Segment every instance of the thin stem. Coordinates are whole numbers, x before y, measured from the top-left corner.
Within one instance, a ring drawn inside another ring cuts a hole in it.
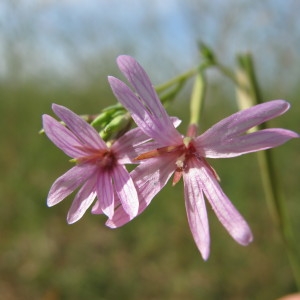
[[[266,151],[258,152],[258,160],[260,168],[264,191],[265,192],[267,204],[274,222],[278,228],[283,241],[298,290],[300,290],[300,263],[294,237],[286,209],[277,169],[276,169],[271,149]],[[238,61],[240,68],[237,74],[238,86],[237,84],[238,100],[239,104],[243,108],[262,103],[262,99],[255,73],[252,57],[249,53],[238,57]],[[264,126],[258,126],[258,129],[262,129],[268,127],[265,123]],[[240,89],[240,83],[243,87],[247,86],[246,91],[244,88]]]
[[[168,106],[167,105],[169,101],[173,100],[183,87],[187,79],[183,80],[181,80],[181,81],[176,84],[178,85],[176,85],[171,88],[170,88],[166,91],[159,94],[160,99],[164,106]]]
[[[249,92],[249,88],[245,83],[240,81],[237,77],[235,73],[229,68],[219,62],[220,61],[215,60],[213,64],[210,65],[214,67],[215,67],[224,75],[228,78],[240,89],[246,92]]]
[[[222,64],[218,62],[216,62],[215,65],[215,67],[217,67],[221,73],[232,80],[236,85],[240,85],[236,77],[234,72],[233,72],[228,68]]]
[[[191,97],[190,108],[190,114],[191,116],[190,120],[190,124],[198,124],[199,120],[200,117],[203,110],[204,97],[206,89],[206,82],[205,77],[203,71],[199,71],[196,76],[194,85]]]
[[[180,82],[185,81],[189,78],[193,76],[197,73],[198,69],[199,68],[194,68],[173,78],[162,84],[155,87],[156,91],[159,93],[167,89]]]

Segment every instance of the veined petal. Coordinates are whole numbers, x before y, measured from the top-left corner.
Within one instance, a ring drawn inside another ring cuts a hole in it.
[[[139,202],[137,193],[136,188],[133,181],[125,167],[122,165],[118,165],[113,168],[112,173],[113,178],[114,182],[115,190],[119,198],[122,205],[122,206],[131,219],[135,217],[136,216],[138,212]]]
[[[130,174],[135,184],[138,194],[139,200],[139,204],[138,215],[142,213],[147,207],[156,194],[164,187],[171,176],[175,170],[175,163],[177,156],[172,153],[172,154],[165,155],[160,157],[150,159],[144,162],[135,168]],[[113,218],[107,221],[106,225],[111,228],[116,228],[122,226],[131,220],[128,215],[120,205],[115,211]]]
[[[198,168],[198,171],[194,174],[198,179],[202,186],[203,191],[219,220],[229,233],[239,244],[244,245],[248,245],[253,239],[251,231],[248,225],[244,219],[236,209],[222,190],[217,180],[208,167],[200,161],[195,158],[189,159],[189,168]]]
[[[94,205],[92,209],[92,213],[95,214],[102,214],[104,213],[102,209],[101,210],[101,205],[99,199],[98,199]],[[121,206],[121,203],[119,198],[115,190],[113,190],[114,205],[114,209],[115,209],[120,206]]]
[[[114,142],[111,148],[115,153],[117,153],[119,163],[124,164],[133,162],[133,159],[139,155],[140,154],[136,152],[136,147],[139,145],[144,143],[150,140],[150,138],[146,135],[143,132],[139,127],[137,127],[127,132]]]
[[[95,203],[93,207],[92,208],[91,212],[94,214],[104,214],[104,212],[102,210],[101,205],[101,201],[98,199],[100,198],[98,198]]]
[[[114,94],[118,99],[121,104],[130,112],[132,117],[135,122],[146,135],[154,139],[162,145],[167,145],[171,143],[181,142],[180,141],[181,136],[174,127],[173,123],[169,120],[171,126],[167,125],[161,118],[157,118],[141,101],[133,92],[128,86],[118,79],[111,76],[109,76],[108,79]]]
[[[55,205],[64,199],[69,195],[91,176],[92,176],[95,170],[95,166],[89,165],[77,165],[72,168],[64,174],[57,179],[53,184],[50,189],[47,200],[47,204],[49,207]]]
[[[207,152],[218,152],[218,147],[224,143],[228,143],[229,140],[235,138],[251,128],[280,115],[287,111],[290,107],[289,103],[283,100],[275,100],[266,102],[238,112],[222,120],[213,126],[201,135],[195,139],[195,144],[197,149],[201,155],[205,156]]]
[[[98,175],[96,187],[97,195],[99,203],[99,209],[106,215],[110,218],[113,216],[114,210],[114,194],[112,180],[111,174],[109,172],[101,171],[103,172],[98,172]],[[91,212],[96,213],[94,210]]]
[[[183,174],[184,185],[185,201],[186,210],[189,224],[194,240],[204,260],[208,259],[210,251],[210,241],[209,226],[204,198],[198,174],[199,170],[196,168],[190,168],[187,173],[185,171]]]
[[[173,123],[168,115],[156,93],[148,76],[141,66],[130,56],[123,55],[118,57],[117,61],[119,68],[137,92],[138,98],[133,92],[133,91],[120,81],[113,77],[108,78],[112,89],[115,95],[131,114],[133,119],[146,134],[157,141],[162,143],[163,146],[180,142],[181,136],[174,127]]]
[[[135,163],[139,162],[133,159],[135,158],[144,152],[147,152],[156,148],[161,147],[161,144],[151,141],[149,144],[150,138],[138,127],[127,132],[114,142],[111,148],[117,154],[119,163],[122,164]],[[179,126],[182,121],[175,117],[170,117],[175,127]]]
[[[107,147],[105,143],[101,138],[96,130],[90,125],[76,114],[67,108],[53,103],[52,108],[55,113],[67,126],[77,137],[82,143],[92,148],[106,149]]]
[[[156,136],[155,126],[149,112],[141,102],[139,99],[127,85],[120,80],[112,76],[108,76],[108,80],[114,94],[122,105],[130,112],[132,117],[138,126],[150,137]]]
[[[96,196],[96,187],[95,189],[96,181],[97,176],[93,176],[87,181],[85,183],[78,192],[75,197],[70,208],[67,216],[67,220],[68,224],[70,224],[74,223],[79,220],[90,206],[94,200]]]
[[[271,128],[269,129],[261,130],[244,135],[232,138],[222,142],[223,143],[219,145],[215,145],[209,149],[205,149],[205,157],[214,158],[226,158],[238,156],[247,153],[254,152],[271,148],[281,145],[289,140],[293,138],[299,138],[298,134],[292,131],[284,129],[276,128]]]
[[[168,115],[163,107],[149,78],[145,71],[135,59],[127,55],[122,55],[117,58],[117,63],[121,71],[125,76],[129,82],[134,88],[139,96],[140,96],[142,101],[144,105],[149,108],[150,112],[157,118],[162,119],[169,127],[173,128]]]
[[[77,157],[84,155],[84,151],[79,149],[83,147],[81,143],[73,133],[55,119],[48,115],[43,115],[43,128],[46,134],[51,141],[59,148],[72,158]]]

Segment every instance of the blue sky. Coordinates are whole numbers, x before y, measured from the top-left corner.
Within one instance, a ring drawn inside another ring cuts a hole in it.
[[[112,64],[118,54],[127,53],[134,56],[153,73],[161,69],[161,76],[172,76],[173,72],[183,71],[198,62],[197,41],[201,40],[211,45],[225,63],[233,64],[235,53],[243,51],[252,51],[263,72],[274,73],[286,67],[291,75],[298,76],[300,33],[298,15],[300,2],[291,0],[247,0],[238,1],[230,0],[185,0],[146,1],[132,0],[22,0],[14,2],[7,0],[0,3],[0,41],[0,55],[4,57],[0,63],[0,74],[4,76],[11,71],[17,62],[23,64],[18,73],[22,77],[44,74],[57,74],[64,77],[75,76],[81,71],[83,65],[89,66],[91,73],[95,72],[110,59]]]

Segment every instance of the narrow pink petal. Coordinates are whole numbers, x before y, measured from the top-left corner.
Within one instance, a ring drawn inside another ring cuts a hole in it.
[[[150,112],[157,127],[157,134],[161,135],[162,130],[164,130],[165,139],[168,144],[180,142],[181,138],[180,134],[175,129],[170,118],[162,104],[152,84],[150,79],[145,71],[139,63],[133,58],[127,55],[122,55],[117,58],[117,63],[120,69],[127,79],[132,86],[133,86],[139,97],[139,98],[145,106]]]
[[[157,193],[164,187],[171,176],[175,170],[175,163],[177,156],[173,154],[169,154],[161,157],[155,158],[150,159],[144,162],[135,168],[130,174],[135,184],[139,199],[139,206],[138,215],[142,213],[148,206]],[[107,221],[106,224],[109,227],[114,228],[122,226],[130,221],[130,217],[124,210],[122,206],[119,206],[115,211],[113,218]]]
[[[92,209],[92,213],[95,214],[102,214],[104,213],[101,207],[102,207],[100,202],[102,202],[98,200],[100,199],[98,199],[94,205]],[[119,198],[115,190],[113,190],[113,195],[114,201],[113,199],[114,205],[114,209],[115,209],[120,206],[121,206],[121,203]]]
[[[116,208],[113,218],[109,219],[106,221],[105,225],[113,229],[116,228],[120,227],[132,220],[129,216],[125,211],[121,204],[120,206]],[[139,216],[139,213],[138,214]]]
[[[204,157],[215,158],[226,158],[238,156],[247,153],[254,152],[271,148],[279,146],[293,138],[299,138],[298,134],[292,131],[284,129],[276,128],[267,129],[258,131],[244,135],[232,138],[222,142],[222,144],[215,146],[209,149],[205,149]]]
[[[186,210],[189,224],[194,240],[204,260],[208,259],[210,251],[210,240],[209,227],[206,208],[203,194],[200,182],[199,181],[198,168],[190,168],[187,173],[183,174],[184,185],[185,201]]]
[[[134,159],[142,154],[153,150],[161,147],[161,143],[151,140],[142,132],[140,128],[135,128],[124,135],[115,142],[112,146],[112,148],[118,157],[119,164],[140,163],[140,161]],[[170,117],[175,127],[179,126],[182,121],[175,117]]]
[[[97,210],[93,208],[92,212],[97,214],[98,210],[102,212],[110,218],[113,216],[114,210],[114,194],[112,180],[111,174],[107,172],[103,171],[100,173],[99,171],[98,178],[96,188],[98,200],[97,203],[99,203],[99,207]]]
[[[113,177],[115,190],[125,211],[129,216],[131,219],[135,217],[137,215],[139,206],[139,202],[137,193],[136,188],[130,175],[126,169],[123,165],[118,165],[113,168],[112,175]]]
[[[161,147],[161,144],[153,142],[149,143],[150,138],[138,127],[129,131],[122,136],[114,142],[111,148],[117,155],[119,164],[140,163],[133,159],[141,154],[157,148]],[[170,117],[175,127],[179,126],[182,121],[175,117]]]
[[[101,205],[101,201],[98,199],[97,199],[93,207],[92,208],[91,212],[93,213],[91,214],[104,214],[104,212],[102,210]]]
[[[135,158],[138,156],[157,149],[160,148],[161,148],[161,144],[156,142],[152,140],[149,142],[147,142],[143,144],[139,145],[135,147],[135,151],[137,155]],[[143,162],[143,160],[142,160],[136,160],[138,161],[133,161],[139,163]]]
[[[175,128],[172,121],[168,115],[156,93],[148,76],[141,66],[130,56],[123,55],[118,57],[117,62],[120,69],[137,92],[138,97],[122,82],[113,77],[108,78],[112,89],[115,95],[131,114],[133,119],[144,132],[150,137],[161,143],[164,146],[172,144],[180,143],[181,137]]]
[[[107,147],[105,143],[101,138],[96,130],[90,125],[76,114],[67,108],[53,103],[52,108],[55,113],[67,126],[77,137],[81,142],[89,147],[93,148],[106,149]]]
[[[70,224],[74,223],[80,219],[89,207],[90,207],[96,196],[96,176],[94,176],[88,180],[81,188],[76,195],[69,210],[67,217],[67,221],[69,225]]]
[[[138,194],[141,200],[145,201],[147,203],[147,207],[151,201],[156,194],[164,187],[174,172],[176,167],[175,162],[178,157],[177,153],[169,153],[155,158],[149,159],[145,161],[134,169],[130,174],[137,187]]]
[[[137,146],[146,142],[150,140],[150,138],[146,135],[143,132],[139,127],[136,128],[131,130],[127,132],[122,136],[114,142],[111,148],[117,155],[119,163],[121,164],[132,163],[134,158],[135,158],[141,153],[137,153],[136,148]],[[133,163],[137,163],[136,161]]]
[[[145,71],[137,61],[133,58],[127,55],[122,55],[117,58],[117,63],[121,71],[125,76],[130,83],[132,85],[143,102],[153,115],[161,119],[165,122],[167,126],[173,127],[170,121],[167,113],[162,105],[160,100],[157,95],[155,90],[148,76]]]
[[[229,233],[239,244],[244,245],[248,245],[253,239],[251,231],[248,225],[244,219],[236,209],[224,193],[219,185],[217,180],[211,172],[201,161],[194,159],[190,159],[189,164],[190,168],[198,168],[198,172],[194,173],[194,174],[202,185],[202,189],[204,193],[212,207],[219,220]]]
[[[181,137],[170,120],[169,119],[170,126],[165,123],[161,118],[156,117],[149,109],[144,106],[139,98],[130,90],[128,86],[118,79],[111,76],[109,76],[108,79],[114,94],[126,109],[130,112],[132,117],[135,122],[146,135],[154,139],[158,142],[163,146],[171,144],[180,143]]]
[[[125,83],[115,77],[109,76],[108,80],[114,94],[118,99],[121,104],[130,112],[132,117],[136,123],[149,137],[153,137],[156,133],[152,118],[149,111],[146,110],[146,109],[139,99]]]
[[[69,156],[73,158],[83,156],[85,152],[79,149],[82,148],[82,144],[74,134],[64,126],[52,117],[48,115],[43,115],[43,127],[46,134],[51,141],[59,148],[63,151]]]
[[[252,107],[238,112],[222,120],[213,126],[201,135],[196,138],[195,141],[197,149],[201,155],[205,155],[209,152],[214,153],[212,152],[218,153],[218,147],[224,143],[228,143],[232,139],[239,136],[247,131],[247,130],[264,122],[280,115],[287,111],[289,108],[289,103],[283,100],[274,100],[272,101],[266,102]]]
[[[95,170],[95,167],[91,165],[79,165],[73,167],[67,172],[58,178],[53,184],[50,189],[47,200],[47,205],[50,207],[60,202],[64,199],[69,195],[82,184],[90,177],[91,177]]]

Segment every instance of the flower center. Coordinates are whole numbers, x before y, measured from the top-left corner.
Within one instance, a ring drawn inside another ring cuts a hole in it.
[[[108,169],[113,167],[114,166],[116,162],[116,158],[113,152],[109,150],[102,155],[96,159],[96,164],[101,167],[104,168]]]
[[[196,150],[192,142],[192,138],[188,137],[185,137],[183,140],[182,154],[179,156],[175,163],[176,167],[173,179],[173,186],[181,179],[183,172],[185,169],[186,168],[188,159],[195,155],[196,151]]]
[[[90,150],[88,155],[83,157],[77,158],[76,161],[77,163],[81,164],[85,163],[94,164],[101,168],[106,169],[112,169],[115,165],[117,161],[117,159],[114,152],[110,149],[101,150],[97,150],[91,149],[93,150]]]

